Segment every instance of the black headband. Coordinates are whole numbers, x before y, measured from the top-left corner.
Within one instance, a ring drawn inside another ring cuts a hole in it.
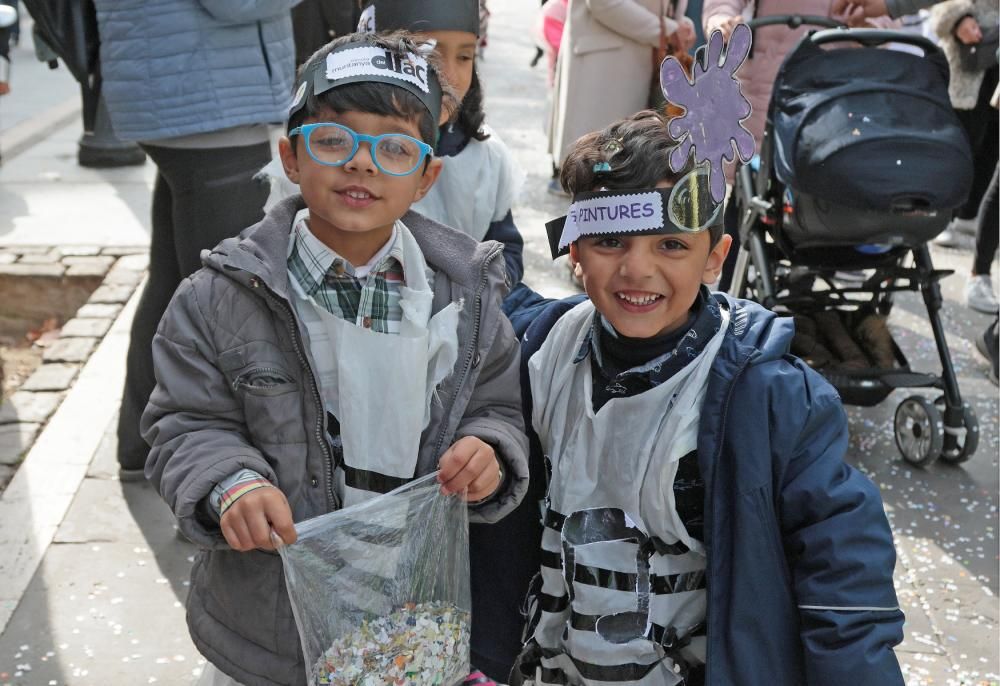
[[[363,33],[384,32],[398,30],[417,32],[455,30],[479,35],[480,29],[479,4],[478,0],[371,0],[367,5],[358,24],[358,31]]]
[[[293,116],[304,107],[310,90],[315,97],[332,89],[353,83],[376,82],[391,84],[414,94],[427,108],[436,124],[440,119],[442,95],[442,89],[436,72],[421,54],[414,52],[400,53],[374,45],[363,37],[332,50],[325,58],[307,67],[301,75],[288,116],[290,122]]]

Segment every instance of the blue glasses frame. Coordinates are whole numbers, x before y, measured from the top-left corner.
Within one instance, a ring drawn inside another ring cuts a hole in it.
[[[381,173],[392,176],[407,176],[415,172],[428,156],[433,156],[433,148],[424,142],[407,135],[399,133],[392,133],[373,136],[359,133],[346,126],[334,123],[320,123],[308,124],[296,127],[287,133],[290,138],[296,135],[302,135],[305,139],[307,152],[314,161],[323,166],[336,167],[343,166],[352,160],[358,151],[361,142],[368,142],[372,160]],[[418,146],[421,154],[413,168],[407,172],[401,173],[390,172],[382,167],[377,156],[377,145],[383,138],[400,137],[410,140]],[[344,131],[352,136],[353,146],[351,152],[343,161],[336,163],[323,162],[311,151],[310,140],[312,131],[321,127],[326,128],[333,127]]]

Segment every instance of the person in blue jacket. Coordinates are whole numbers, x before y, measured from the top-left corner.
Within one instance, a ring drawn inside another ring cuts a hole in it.
[[[843,460],[848,444],[847,420],[835,388],[789,352],[794,324],[754,303],[707,290],[718,277],[731,241],[722,231],[722,207],[711,198],[708,168],[689,163],[674,174],[668,160],[675,145],[660,114],[646,110],[577,141],[562,168],[561,183],[574,200],[565,217],[548,224],[553,256],[571,253],[588,298],[550,302],[527,328],[522,346],[522,394],[532,447],[532,479],[547,482],[542,503],[526,501],[506,522],[521,546],[537,545],[537,574],[526,600],[526,641],[511,675],[511,684],[592,684],[790,686],[901,686],[904,682],[893,649],[902,639],[903,617],[891,582],[896,553],[877,487]]]
[[[269,125],[283,122],[291,101],[294,67],[291,9],[298,0],[150,0],[146,2],[95,0],[100,36],[102,90],[114,132],[122,140],[137,142],[157,166],[152,201],[149,279],[143,291],[131,330],[125,384],[117,431],[119,471],[122,480],[141,480],[149,449],[139,432],[140,418],[156,383],[152,363],[152,341],[158,324],[180,282],[201,267],[200,254],[261,219],[268,189],[252,177],[270,158]]]

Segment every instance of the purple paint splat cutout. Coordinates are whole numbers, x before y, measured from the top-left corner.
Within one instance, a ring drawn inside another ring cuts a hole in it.
[[[665,59],[661,67],[661,87],[667,101],[684,108],[686,113],[669,121],[669,133],[679,143],[669,157],[670,168],[676,172],[682,169],[693,150],[696,165],[709,162],[711,195],[717,203],[725,199],[725,178],[723,174],[723,161],[732,161],[737,153],[741,162],[746,163],[752,158],[755,148],[753,136],[741,123],[751,114],[751,105],[744,96],[735,73],[745,60],[750,50],[752,31],[744,24],[738,24],[733,31],[723,60],[724,40],[720,31],[713,32],[707,46],[699,47],[693,66],[693,81],[689,81],[682,65],[673,56]]]

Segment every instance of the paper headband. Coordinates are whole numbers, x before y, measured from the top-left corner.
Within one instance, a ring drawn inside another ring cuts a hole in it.
[[[288,116],[290,121],[295,114],[305,106],[309,90],[316,96],[338,87],[354,83],[371,82],[387,83],[404,89],[415,95],[427,108],[436,124],[440,119],[442,91],[436,72],[429,66],[425,58],[414,52],[399,53],[373,45],[365,41],[357,41],[337,48],[327,55],[325,60],[316,62],[302,74]]]
[[[404,30],[415,32],[455,30],[479,35],[480,27],[479,4],[478,0],[372,0],[362,13],[357,30],[362,33],[368,33]]]
[[[698,168],[686,175],[673,188],[601,191],[576,194],[566,215],[546,223],[546,230],[553,259],[567,253],[570,244],[583,237],[605,235],[629,235],[697,233],[722,224],[722,203],[715,202],[711,194],[708,168]]]

